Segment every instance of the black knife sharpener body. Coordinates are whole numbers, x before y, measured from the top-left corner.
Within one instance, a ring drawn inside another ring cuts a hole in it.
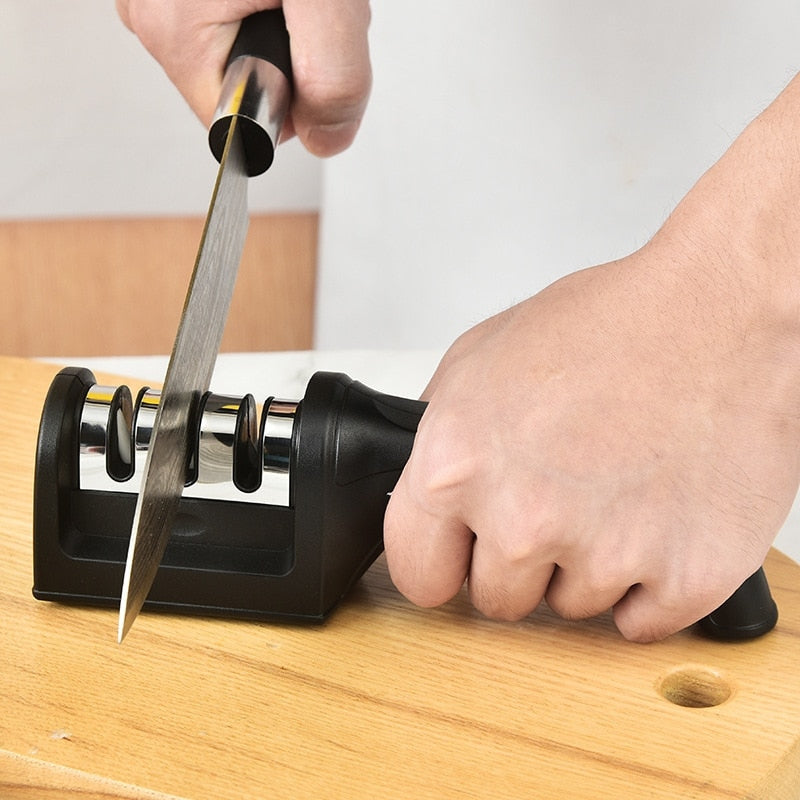
[[[182,496],[175,528],[145,606],[183,613],[262,618],[323,619],[382,551],[382,521],[388,497],[409,455],[423,403],[379,394],[340,374],[316,373],[297,408],[291,433],[289,505],[248,502],[248,495],[234,490],[241,501]],[[34,496],[34,594],[38,599],[118,606],[136,496],[122,481],[118,491],[100,491],[81,487],[79,454],[84,400],[96,381],[90,370],[65,368],[53,380],[42,414],[36,461]],[[112,404],[107,431],[113,430],[117,411]]]
[[[409,456],[425,403],[379,393],[339,373],[318,372],[311,377],[302,400],[293,405],[283,443],[266,429],[271,398],[264,405],[260,434],[253,433],[252,396],[237,399],[206,395],[198,412],[193,463],[186,466],[191,485],[181,499],[176,525],[144,608],[225,617],[322,621],[383,550],[382,527],[387,500]],[[142,391],[134,404],[126,387],[103,387],[95,399],[96,381],[90,370],[69,367],[56,374],[44,403],[37,447],[34,492],[34,596],[41,600],[118,607],[137,491],[127,486],[147,445],[145,410],[157,400],[157,393]],[[723,606],[699,622],[701,632],[716,639],[735,640],[755,638],[774,628],[778,612],[761,568]],[[221,450],[224,476],[226,464],[257,463],[257,471],[228,488],[235,500],[203,496],[203,480]],[[256,491],[270,468],[284,460],[288,489],[281,503],[267,502]],[[111,488],[87,488],[82,465],[85,459],[99,456]],[[90,399],[103,419],[91,430]],[[208,420],[214,433],[202,430]],[[187,496],[193,487],[200,496]]]

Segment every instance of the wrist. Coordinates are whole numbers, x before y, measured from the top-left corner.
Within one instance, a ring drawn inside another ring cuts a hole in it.
[[[740,312],[750,312],[750,323],[779,328],[800,338],[800,78],[799,74],[766,110],[750,123],[729,149],[701,178],[681,202],[651,243],[655,248],[666,247],[671,265],[691,272],[693,280],[706,282],[705,288],[713,294],[728,292]]]

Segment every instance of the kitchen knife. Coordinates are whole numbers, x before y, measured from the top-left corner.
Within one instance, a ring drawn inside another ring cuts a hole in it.
[[[178,331],[171,355],[149,445],[133,521],[121,595],[118,642],[125,637],[147,598],[172,531],[182,490],[187,480],[190,447],[189,436],[201,397],[208,389],[228,313],[248,226],[247,179],[270,168],[291,96],[291,66],[289,40],[282,9],[256,13],[243,21],[228,60],[215,119],[209,131],[209,144],[220,164]]]

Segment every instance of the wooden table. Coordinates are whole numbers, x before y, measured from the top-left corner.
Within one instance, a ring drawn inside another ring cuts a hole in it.
[[[116,615],[111,611],[41,603],[31,597],[31,521],[32,469],[39,413],[55,367],[21,360],[0,359],[0,474],[3,478],[0,520],[0,798],[114,798],[593,798],[795,798],[800,792],[800,566],[772,551],[766,567],[782,615],[777,630],[759,641],[734,645],[708,642],[687,631],[657,645],[625,643],[606,616],[586,623],[567,623],[542,610],[518,625],[493,623],[474,613],[463,595],[440,610],[414,609],[394,591],[382,561],[377,562],[343,606],[320,628],[143,614],[122,646],[116,644]],[[704,707],[682,707],[666,698],[665,680],[678,700],[692,694]]]

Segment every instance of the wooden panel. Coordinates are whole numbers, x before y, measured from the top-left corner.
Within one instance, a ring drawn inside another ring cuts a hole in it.
[[[320,626],[243,622],[143,613],[122,646],[116,644],[116,612],[34,601],[30,593],[33,457],[40,408],[55,367],[0,357],[0,486],[0,709],[0,797],[57,797],[72,791],[88,798],[176,797],[197,800],[237,800],[263,798],[509,798],[619,800],[623,798],[730,800],[787,800],[800,797],[800,566],[772,551],[765,566],[782,616],[776,630],[758,641],[729,644],[707,641],[687,631],[650,646],[622,640],[608,615],[587,622],[569,623],[542,609],[519,623],[493,623],[473,611],[464,592],[440,609],[414,609],[393,587],[381,558],[327,623]],[[113,386],[125,379],[97,376]]]
[[[153,218],[10,221],[0,223],[0,354],[31,356],[166,354],[170,353],[202,230],[202,218]],[[312,345],[318,218],[316,214],[253,216],[222,348],[228,352],[307,349]]]

